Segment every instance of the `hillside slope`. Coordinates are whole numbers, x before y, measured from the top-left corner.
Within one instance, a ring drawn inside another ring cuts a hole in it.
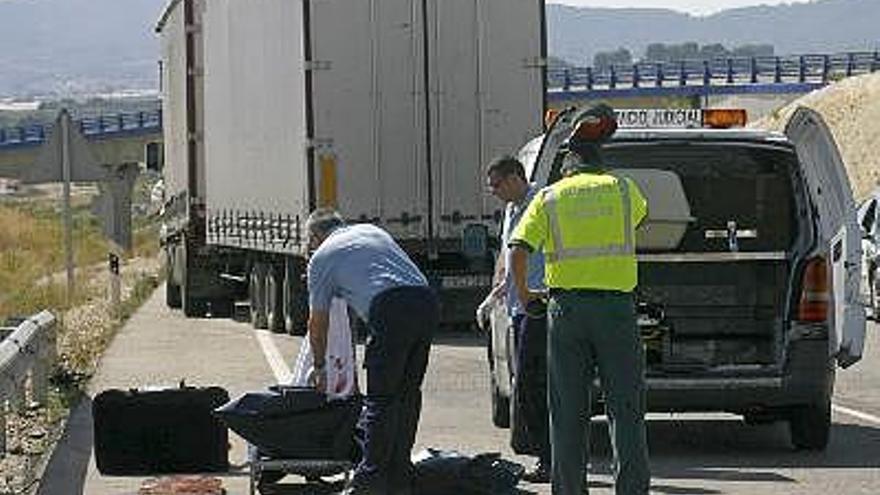
[[[822,115],[834,135],[847,168],[857,201],[865,198],[869,192],[880,185],[880,73],[850,78],[800,98],[776,111],[771,115],[752,124],[753,126],[775,130],[782,130],[795,110],[801,105],[814,109]]]
[[[774,45],[778,54],[821,53],[878,48],[877,27],[880,23],[880,2],[876,0],[817,0],[812,2],[749,7],[726,10],[713,15],[700,17],[666,9],[582,8],[548,4],[547,13],[549,50],[551,54],[577,64],[592,64],[594,53],[626,47],[638,58],[650,43],[677,43],[692,41],[702,44],[721,43],[729,47],[757,43]]]

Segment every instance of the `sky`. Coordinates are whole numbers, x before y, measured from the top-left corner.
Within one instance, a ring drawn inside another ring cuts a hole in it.
[[[585,7],[628,8],[632,7],[653,8],[667,8],[695,15],[707,15],[732,8],[761,5],[772,5],[798,3],[805,3],[811,0],[546,0],[550,3],[554,3]]]

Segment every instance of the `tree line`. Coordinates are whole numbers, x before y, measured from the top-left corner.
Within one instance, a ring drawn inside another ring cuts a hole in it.
[[[645,54],[638,62],[674,62],[682,60],[705,60],[718,58],[772,56],[774,55],[774,46],[769,44],[750,44],[738,46],[730,49],[719,43],[700,45],[694,41],[677,44],[651,43],[646,47]],[[601,71],[613,65],[631,65],[636,61],[629,49],[621,47],[616,50],[599,52],[593,57],[593,66]]]

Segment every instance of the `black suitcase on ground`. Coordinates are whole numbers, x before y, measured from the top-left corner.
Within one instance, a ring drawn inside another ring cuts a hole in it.
[[[361,403],[360,397],[356,396],[346,399],[330,400],[312,388],[285,387],[271,387],[268,391],[246,393],[215,411],[231,429],[255,447],[261,455],[276,459],[289,459],[354,461],[357,453],[355,446],[355,427],[360,413]]]
[[[94,446],[98,471],[106,475],[142,475],[184,473],[219,472],[228,471],[228,431],[223,423],[213,415],[213,409],[229,401],[228,391],[218,387],[195,388],[181,384],[181,388],[134,390],[106,390],[97,395],[93,401]]]

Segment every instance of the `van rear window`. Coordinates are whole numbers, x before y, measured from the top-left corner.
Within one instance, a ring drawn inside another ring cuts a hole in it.
[[[605,147],[605,161],[609,168],[624,170],[628,168],[668,170],[680,178],[693,217],[677,247],[669,252],[724,252],[734,250],[745,252],[787,251],[795,240],[797,229],[796,204],[793,192],[791,171],[795,169],[797,162],[795,153],[785,148],[745,143],[614,143]],[[736,240],[732,243],[730,232],[733,225],[737,232]]]

